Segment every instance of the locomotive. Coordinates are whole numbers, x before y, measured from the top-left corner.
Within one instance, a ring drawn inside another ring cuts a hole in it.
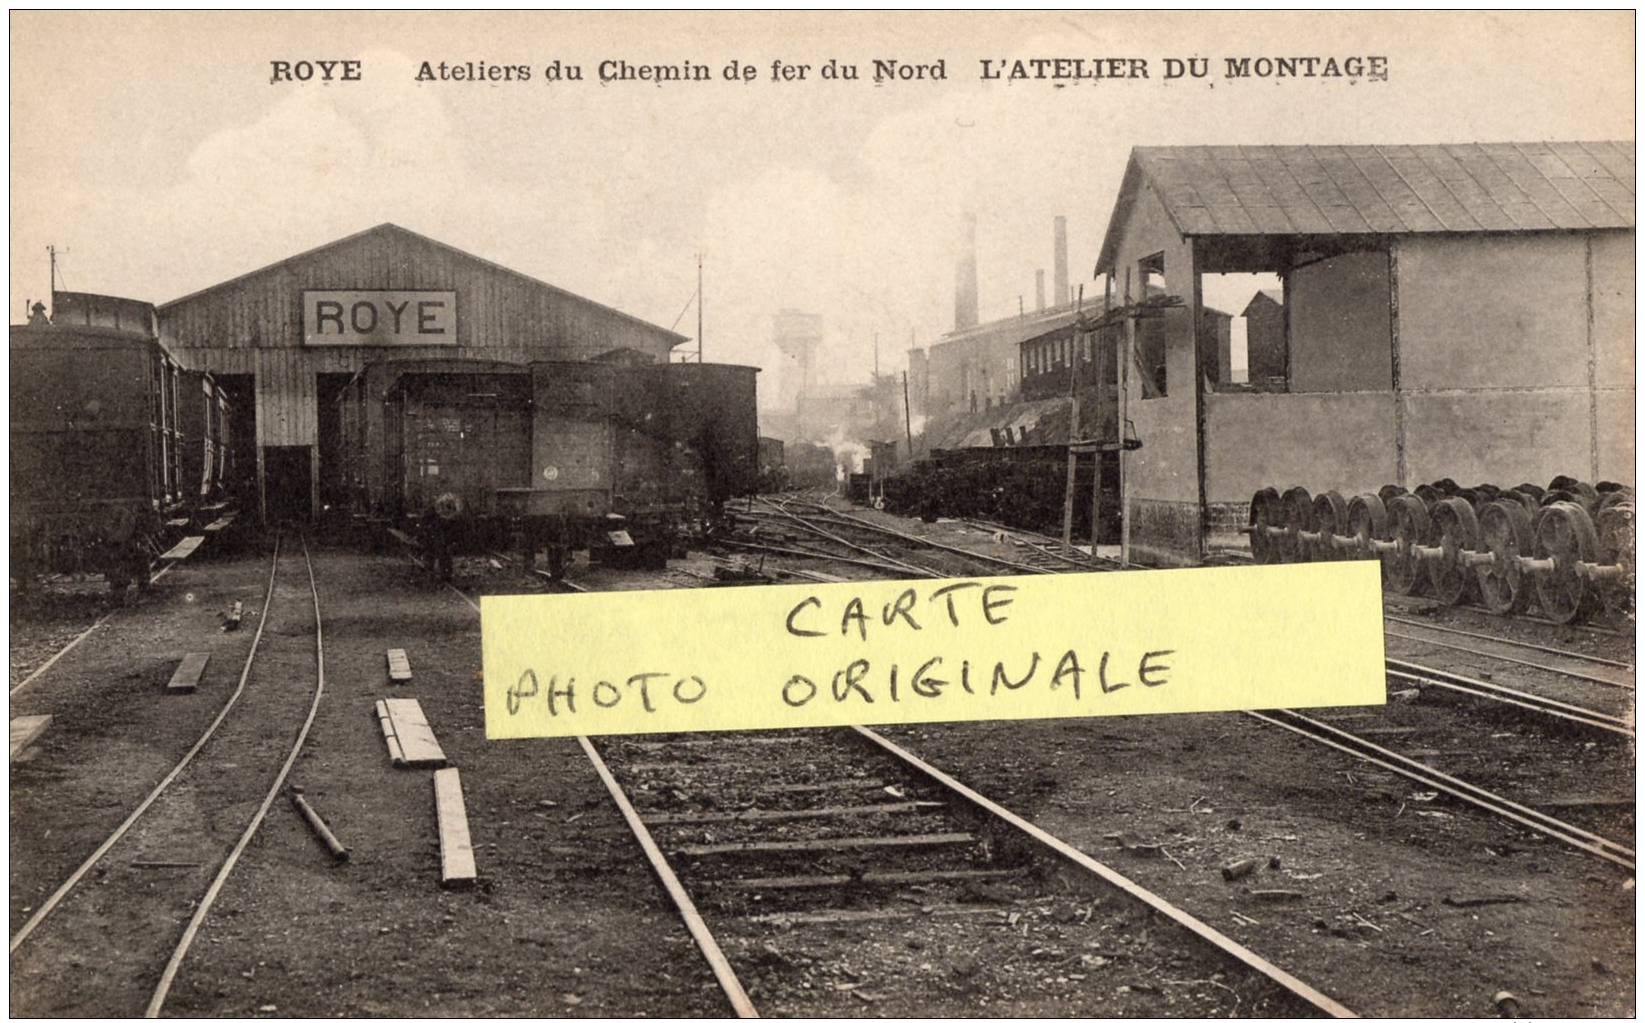
[[[168,524],[192,524],[225,508],[232,471],[231,400],[210,374],[184,369],[158,338],[152,305],[90,294],[57,292],[55,320],[47,320],[40,305],[28,324],[11,326],[9,356],[11,379],[11,558],[13,578],[27,588],[44,572],[102,573],[112,590],[147,586],[147,565],[162,550]]]
[[[615,564],[659,565],[685,538],[716,530],[728,498],[753,493],[759,473],[754,366],[613,361],[506,363],[464,358],[374,362],[357,373],[338,397],[342,478],[353,515],[389,528],[416,530],[449,572],[449,551],[518,546],[528,569],[545,552],[550,574],[560,575],[573,552],[582,549]]]

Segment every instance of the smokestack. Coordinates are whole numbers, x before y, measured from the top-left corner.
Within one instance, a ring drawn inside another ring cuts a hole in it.
[[[1054,294],[1055,304],[1059,307],[1067,305],[1069,301],[1068,258],[1066,228],[1066,217],[1058,215],[1054,221]]]
[[[1046,307],[1045,278],[1045,271],[1042,269],[1037,269],[1035,273],[1036,307],[1036,312],[1044,312]]]
[[[978,273],[976,255],[976,214],[966,213],[963,246],[956,268],[955,329],[960,330],[976,326],[979,321]]]

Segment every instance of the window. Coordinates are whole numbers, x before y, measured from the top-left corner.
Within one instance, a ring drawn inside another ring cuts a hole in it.
[[[1144,400],[1168,397],[1167,337],[1165,316],[1157,313],[1151,316],[1145,315],[1136,320],[1136,340],[1135,361]],[[1165,265],[1163,251],[1139,260],[1138,267],[1141,291],[1135,300],[1139,302],[1152,297],[1165,295]]]

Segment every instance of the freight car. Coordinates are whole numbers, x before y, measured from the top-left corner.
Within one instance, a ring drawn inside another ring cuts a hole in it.
[[[508,545],[520,548],[529,568],[539,551],[546,552],[550,572],[559,575],[571,553],[582,548],[613,563],[657,563],[686,537],[717,528],[726,499],[753,492],[759,475],[754,367],[689,364],[628,365],[610,362],[542,362],[525,365],[477,360],[408,360],[375,363],[360,371],[339,396],[343,475],[352,513],[391,528],[416,530],[448,572],[450,552]]]
[[[185,371],[153,335],[153,318],[140,315],[143,304],[97,296],[60,293],[58,321],[48,322],[39,308],[29,324],[11,327],[9,353],[11,380],[11,575],[26,588],[43,572],[101,573],[116,592],[133,583],[146,587],[148,562],[161,550],[167,522],[211,513],[223,505],[232,468],[228,398],[209,374]]]

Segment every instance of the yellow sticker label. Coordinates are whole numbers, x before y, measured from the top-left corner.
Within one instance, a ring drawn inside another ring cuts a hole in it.
[[[676,590],[481,597],[487,738],[510,738],[1171,713],[1380,704],[1386,699],[1379,564],[1372,561],[1267,566]]]

